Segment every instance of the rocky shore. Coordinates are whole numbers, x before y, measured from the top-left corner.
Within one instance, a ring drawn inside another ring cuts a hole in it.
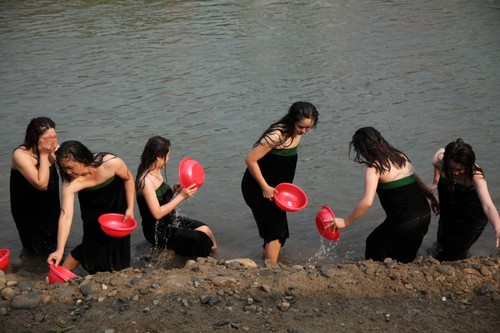
[[[100,333],[139,332],[302,332],[499,332],[500,326],[500,254],[484,257],[474,257],[462,261],[441,263],[430,257],[419,257],[411,264],[401,264],[389,259],[382,263],[370,261],[348,262],[327,267],[295,265],[289,266],[267,262],[260,266],[250,259],[218,260],[211,258],[188,260],[182,268],[163,269],[156,263],[112,273],[101,273],[76,278],[62,284],[48,284],[42,279],[34,279],[18,274],[0,273],[0,327],[3,332],[96,332]]]

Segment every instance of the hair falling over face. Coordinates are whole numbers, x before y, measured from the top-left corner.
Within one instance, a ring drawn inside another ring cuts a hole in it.
[[[409,160],[405,154],[388,143],[380,133],[379,131],[372,127],[364,127],[357,130],[353,136],[349,146],[349,157],[353,149],[356,154],[353,161],[372,167],[376,168],[378,173],[383,173],[389,171],[392,164],[400,168],[404,167]]]

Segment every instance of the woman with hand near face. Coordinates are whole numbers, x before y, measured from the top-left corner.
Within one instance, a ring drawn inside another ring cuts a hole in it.
[[[24,143],[16,148],[13,153],[11,163],[10,186],[10,195],[11,211],[24,249],[34,254],[48,254],[56,248],[58,220],[60,210],[59,187],[59,177],[56,169],[54,153],[58,145],[55,123],[48,117],[38,117],[31,120],[27,128]]]

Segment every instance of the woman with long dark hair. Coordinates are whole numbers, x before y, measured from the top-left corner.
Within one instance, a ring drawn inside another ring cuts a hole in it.
[[[354,158],[355,162],[366,165],[365,176],[365,188],[363,196],[351,213],[346,218],[335,218],[332,224],[334,228],[344,228],[365,214],[373,203],[376,192],[387,216],[383,223],[376,227],[366,239],[365,259],[382,261],[386,258],[391,258],[404,263],[413,261],[425,235],[427,233],[431,218],[431,210],[426,197],[431,200],[434,211],[438,211],[438,203],[430,188],[419,177],[406,154],[390,145],[374,127],[365,127],[357,130],[354,135],[350,144],[349,153],[353,150],[356,154]]]
[[[293,183],[298,158],[297,151],[303,134],[307,133],[317,125],[319,114],[314,105],[310,103],[300,101],[292,104],[289,109],[287,114],[279,120],[268,127],[253,146],[245,159],[247,167],[244,174],[241,185],[243,196],[246,203],[251,209],[257,225],[260,237],[264,240],[264,258],[276,262],[282,247],[289,236],[288,226],[286,213],[277,207],[273,200],[276,185],[283,182]]]
[[[80,264],[90,274],[102,271],[117,271],[130,266],[130,235],[120,238],[111,237],[103,232],[98,221],[99,216],[106,213],[116,213],[125,215],[124,220],[130,217],[134,217],[134,202],[135,197],[134,178],[122,159],[113,154],[107,153],[92,153],[88,148],[78,141],[66,141],[55,151],[63,182],[62,187],[62,201],[56,251],[50,254],[47,260],[49,264],[58,265],[62,259],[73,221],[75,197],[78,195],[83,226],[83,235],[82,242],[71,251],[64,261],[62,266],[67,269],[72,270]]]
[[[437,260],[448,261],[465,259],[471,246],[475,243],[482,233],[489,220],[495,230],[496,248],[500,246],[500,219],[498,211],[492,201],[487,185],[483,170],[476,163],[475,154],[471,146],[459,138],[440,149],[434,154],[432,161],[435,171],[435,180],[437,184],[440,204],[440,214],[437,238]]]
[[[27,127],[24,142],[13,151],[11,163],[10,184],[10,196],[11,212],[14,220],[24,249],[33,254],[47,254],[55,250],[57,239],[57,228],[60,209],[59,188],[59,177],[57,172],[54,152],[58,146],[56,127],[55,123],[48,117],[38,117],[32,119]]]
[[[168,184],[165,170],[170,157],[171,149],[170,141],[160,136],[154,136],[148,140],[141,155],[136,180],[137,201],[142,219],[142,227],[145,238],[155,247],[172,249],[178,255],[208,257],[217,247],[214,235],[210,228],[204,223],[178,214],[175,210],[179,204],[193,196],[198,190],[195,184],[183,189],[178,183],[172,189]]]

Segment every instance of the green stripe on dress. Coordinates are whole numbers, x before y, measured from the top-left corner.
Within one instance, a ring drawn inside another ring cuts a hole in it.
[[[269,153],[274,154],[272,155],[287,156],[292,156],[297,154],[298,146],[295,147],[287,149],[272,149]]]
[[[99,189],[104,187],[108,185],[114,180],[115,176],[114,176],[110,178],[109,179],[102,183],[86,189],[87,191],[91,191]]]
[[[158,197],[163,195],[163,194],[167,192],[168,189],[166,184],[164,181],[156,190],[155,192]]]
[[[416,176],[414,174],[410,175],[410,176],[393,181],[384,183],[379,183],[378,185],[378,189],[382,189],[385,190],[398,188],[412,183],[416,182]]]

